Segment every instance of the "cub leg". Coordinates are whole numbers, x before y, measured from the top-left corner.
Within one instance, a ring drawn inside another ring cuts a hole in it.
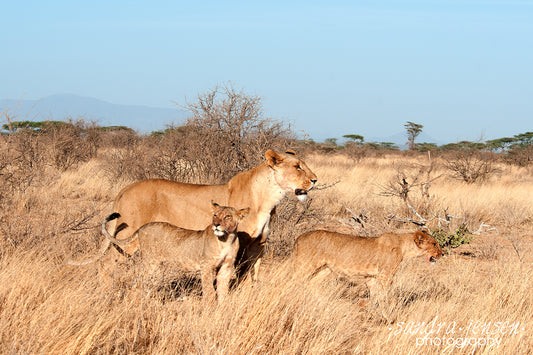
[[[216,278],[217,291],[216,291],[219,303],[220,302],[224,301],[227,296],[229,292],[229,287],[230,281],[234,273],[233,263],[225,262],[218,271]]]
[[[206,265],[202,267],[201,273],[202,291],[204,300],[211,302],[215,299],[216,295],[215,296],[214,281],[215,281],[216,269],[210,265]],[[217,288],[219,287],[217,281]]]

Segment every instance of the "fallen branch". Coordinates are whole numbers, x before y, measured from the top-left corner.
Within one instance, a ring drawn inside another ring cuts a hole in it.
[[[360,224],[362,228],[365,228],[365,224],[366,225],[368,220],[368,216],[366,214],[366,210],[364,209],[362,209],[360,214],[358,215],[345,205],[343,205],[344,209],[349,212],[352,216],[353,217],[350,217],[354,222]]]
[[[328,185],[329,184],[317,184],[314,188],[314,190],[318,190],[318,191],[327,189],[332,187],[336,185],[341,182],[340,178],[332,183]]]
[[[493,227],[489,226],[491,225],[486,224],[482,221],[477,231],[473,232],[472,233],[472,234],[477,235],[483,232],[496,231],[497,231],[497,228]],[[489,229],[484,230],[482,229],[487,228]]]

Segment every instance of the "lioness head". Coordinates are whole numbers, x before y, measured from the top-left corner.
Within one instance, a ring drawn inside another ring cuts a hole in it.
[[[313,188],[317,180],[316,176],[300,158],[296,154],[294,151],[288,151],[284,153],[277,153],[269,149],[265,154],[268,165],[274,170],[276,183],[283,189],[287,191],[294,191],[295,194],[300,201],[305,201],[307,198],[307,192]]]
[[[436,262],[437,259],[443,255],[443,250],[437,242],[432,236],[425,232],[420,231],[416,231],[413,236],[415,244],[420,250],[421,254],[425,256],[429,262]]]
[[[214,202],[211,202],[211,207],[213,212],[212,227],[214,234],[218,237],[222,237],[228,234],[234,233],[236,232],[239,221],[246,216],[250,209],[248,208],[237,210],[235,208],[226,206],[221,206]]]

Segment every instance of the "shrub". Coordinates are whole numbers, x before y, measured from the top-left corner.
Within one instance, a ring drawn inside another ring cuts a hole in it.
[[[456,248],[464,244],[468,244],[472,241],[474,237],[471,233],[466,225],[462,224],[455,231],[451,232],[447,230],[440,228],[432,230],[431,233],[437,241],[442,248],[448,250],[448,252],[450,248]]]
[[[472,149],[467,150],[461,150],[453,153],[447,158],[445,158],[447,169],[451,171],[453,177],[464,181],[467,183],[474,183],[478,181],[484,181],[491,177],[491,176],[500,171],[494,164],[492,154]]]
[[[100,135],[94,123],[88,123],[82,120],[70,121],[66,124],[43,126],[39,132],[47,142],[50,152],[51,163],[58,169],[63,171],[76,166],[80,163],[85,162],[96,156],[100,140]]]
[[[526,167],[533,161],[533,146],[526,146],[524,147],[518,146],[511,149],[505,154],[504,159],[507,163],[516,165]]]
[[[284,149],[293,135],[291,129],[280,122],[263,116],[262,101],[260,97],[238,92],[230,86],[224,86],[198,96],[197,102],[187,103],[187,108],[191,114],[183,131],[183,143],[187,145],[183,152],[186,163],[200,170],[206,179],[203,183],[223,183],[238,172],[252,168],[264,160],[264,154],[267,149]]]

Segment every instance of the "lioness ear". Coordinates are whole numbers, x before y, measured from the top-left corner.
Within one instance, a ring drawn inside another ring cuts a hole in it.
[[[214,213],[220,206],[216,203],[213,201],[211,201],[211,208]]]
[[[240,209],[240,210],[236,212],[236,215],[241,219],[245,217],[249,212],[250,208],[246,208],[244,209]]]
[[[417,246],[420,247],[422,242],[425,238],[425,237],[424,233],[420,231],[416,231],[414,234],[414,241]]]
[[[265,156],[267,160],[268,165],[273,168],[276,165],[282,162],[283,160],[283,158],[275,152],[271,150],[267,150],[265,154]]]

